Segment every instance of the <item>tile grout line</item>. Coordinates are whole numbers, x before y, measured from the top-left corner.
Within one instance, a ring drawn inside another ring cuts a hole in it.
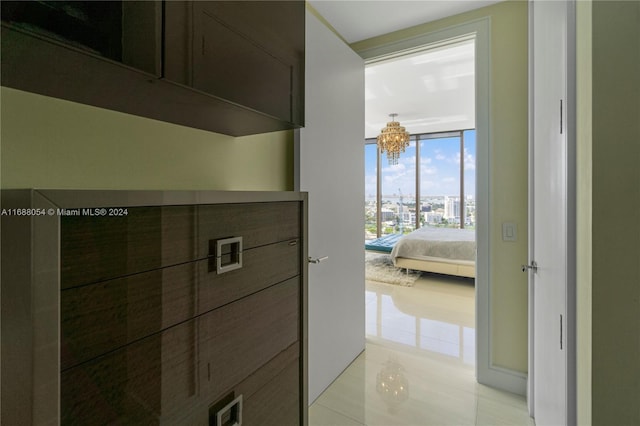
[[[351,416],[338,411],[321,403],[314,403],[342,417],[348,418],[349,419],[357,423],[358,424],[363,426],[367,426],[366,424],[356,419]]]

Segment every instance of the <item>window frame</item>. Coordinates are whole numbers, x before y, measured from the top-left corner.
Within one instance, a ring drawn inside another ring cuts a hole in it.
[[[414,229],[418,230],[421,226],[420,215],[417,207],[421,205],[421,197],[420,178],[421,174],[420,159],[420,142],[431,139],[439,139],[456,137],[460,139],[459,154],[460,158],[459,177],[460,220],[458,225],[460,229],[464,229],[466,220],[465,185],[465,169],[464,164],[465,132],[478,130],[474,128],[468,129],[412,134],[409,141],[415,142],[416,157],[415,178],[416,210],[414,220]],[[382,235],[382,183],[382,154],[380,148],[376,149],[376,235],[379,239]],[[365,145],[377,145],[377,138],[365,138]]]

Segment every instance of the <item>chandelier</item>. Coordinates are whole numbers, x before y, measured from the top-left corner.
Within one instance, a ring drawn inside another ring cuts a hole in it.
[[[377,138],[377,145],[383,154],[386,150],[389,164],[393,165],[397,164],[400,153],[405,151],[405,149],[409,144],[410,134],[394,118],[399,114],[393,113],[388,116],[392,117],[392,121],[388,122],[385,128],[381,129],[381,133]]]

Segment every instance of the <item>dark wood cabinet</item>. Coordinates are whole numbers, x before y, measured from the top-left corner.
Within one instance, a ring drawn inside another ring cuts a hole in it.
[[[234,136],[297,128],[304,125],[304,79],[305,7],[302,1],[39,1],[2,1],[2,84],[9,87]]]
[[[11,191],[3,191],[2,208],[24,213],[2,215],[2,374],[3,424],[175,424],[209,425],[212,417],[231,400],[242,398],[243,425],[306,425],[306,254],[305,241],[306,194],[297,193],[262,193],[118,191]],[[24,363],[4,354],[7,348],[29,360]],[[233,268],[217,263],[219,257],[239,264]],[[26,312],[16,313],[15,306],[29,306]]]
[[[23,0],[24,1],[3,1],[1,5],[2,21],[9,24],[11,28],[44,40],[52,41],[73,49],[78,52],[115,61],[161,78],[162,24],[162,1],[45,1]],[[8,47],[22,47],[13,45],[9,39]]]
[[[194,2],[194,41],[200,48],[199,54],[193,54],[193,87],[208,93],[218,94],[222,97],[292,123],[303,124],[302,115],[304,40],[295,35],[304,32],[304,20],[300,19],[302,5],[295,2]]]
[[[290,1],[172,1],[165,4],[165,77],[170,80],[190,86],[197,90],[217,96],[299,126],[304,125],[304,2]]]

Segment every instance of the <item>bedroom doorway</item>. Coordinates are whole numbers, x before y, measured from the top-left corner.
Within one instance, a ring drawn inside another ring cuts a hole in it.
[[[475,377],[478,382],[501,388],[515,388],[510,382],[512,378],[493,367],[490,356],[491,338],[489,302],[490,298],[489,273],[489,226],[490,222],[489,201],[489,169],[490,77],[490,23],[488,19],[481,19],[476,21],[440,30],[420,36],[406,39],[388,45],[370,49],[360,54],[365,58],[365,81],[377,72],[371,68],[372,64],[390,62],[402,57],[410,58],[430,48],[445,51],[445,47],[453,42],[468,42],[472,40],[474,47],[474,69],[475,99],[473,103],[472,124],[454,126],[452,121],[456,114],[452,114],[451,119],[430,120],[448,127],[429,130],[408,130],[413,133],[432,133],[442,131],[474,129],[476,142],[475,151],[475,203],[475,228],[477,252],[475,267],[474,295],[475,305],[474,321],[475,325]],[[388,113],[399,113],[397,118],[402,126],[410,127],[414,118],[402,113],[402,110],[380,111],[380,118],[369,121],[365,115],[365,126],[373,131],[365,134],[367,138],[374,138],[384,125]],[[428,100],[433,98],[433,92],[429,92],[417,102],[424,124],[431,123],[426,118]],[[414,85],[419,88],[433,89],[434,78],[427,77],[419,79]],[[365,86],[365,105],[379,94],[370,92]],[[452,66],[447,69],[447,75],[456,75],[460,69]],[[393,93],[389,85],[382,85],[383,92],[392,97]],[[443,110],[445,103],[435,103],[433,111]],[[450,88],[454,87],[452,79],[443,79]],[[380,160],[380,168],[384,167],[385,159]],[[433,117],[443,116],[432,112]]]
[[[370,342],[406,346],[429,357],[435,354],[449,358],[464,368],[474,370],[475,362],[475,234],[476,222],[475,35],[467,35],[453,40],[424,47],[403,55],[372,61],[365,67],[365,176],[366,320],[366,335]],[[385,123],[385,108],[398,114],[397,120],[411,135],[409,144],[394,165],[378,147],[375,138]],[[460,238],[467,240],[463,243],[445,240]],[[402,257],[396,257],[398,248],[405,250]],[[433,306],[432,300],[440,300],[440,307]]]

